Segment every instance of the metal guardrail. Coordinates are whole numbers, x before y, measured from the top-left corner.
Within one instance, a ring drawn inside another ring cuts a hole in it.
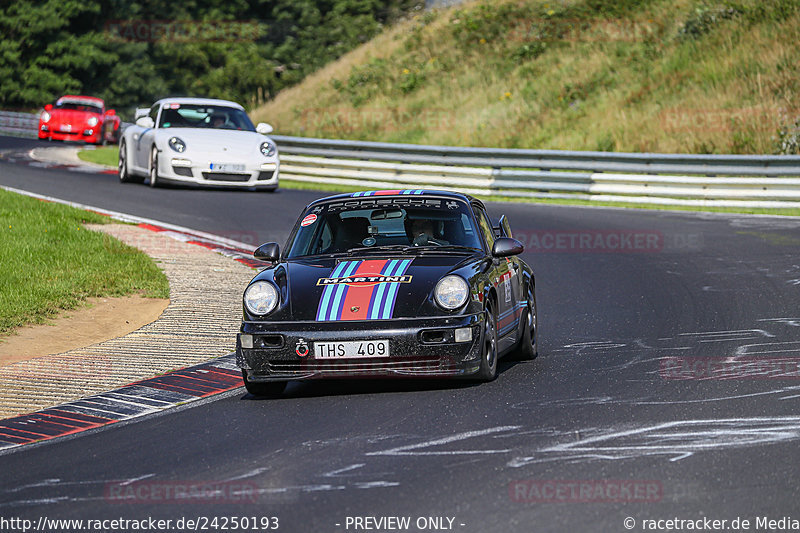
[[[744,155],[701,155],[500,149],[435,146],[273,136],[281,150],[281,178],[292,180],[369,187],[429,187],[511,197],[546,198],[671,205],[769,208],[800,208],[800,156]]]
[[[771,208],[800,208],[800,156],[748,155],[703,155],[507,149],[436,146],[278,136],[272,136],[281,149],[281,178],[314,183],[327,183],[369,188],[437,188],[477,194],[532,198],[577,199],[595,201],[672,205]],[[0,132],[36,138],[38,114],[0,111]]]
[[[39,114],[24,113],[7,111],[0,111],[0,132],[11,135],[26,137],[37,137]]]

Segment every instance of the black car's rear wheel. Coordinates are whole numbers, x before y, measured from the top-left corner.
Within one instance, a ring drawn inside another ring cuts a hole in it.
[[[285,382],[254,382],[249,380],[247,374],[246,370],[242,370],[243,379],[246,390],[253,396],[266,397],[275,397],[281,395],[285,390],[287,383]]]
[[[537,357],[538,353],[538,331],[537,312],[534,287],[529,286],[527,296],[528,303],[526,307],[526,313],[523,333],[516,351],[517,358],[521,360],[531,360]]]
[[[484,329],[480,368],[477,377],[483,381],[491,381],[495,379],[497,374],[498,348],[497,347],[497,320],[492,301],[488,300],[486,306],[484,316]]]

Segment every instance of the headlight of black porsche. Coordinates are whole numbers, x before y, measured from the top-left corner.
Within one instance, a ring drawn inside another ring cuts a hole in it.
[[[276,149],[275,145],[268,141],[264,141],[266,142],[261,143],[260,148],[261,153],[266,157],[271,157],[275,155]]]
[[[278,303],[278,292],[275,286],[271,283],[264,281],[259,281],[252,284],[245,290],[244,297],[244,304],[249,312],[254,315],[266,315],[273,311]]]
[[[466,302],[469,295],[469,287],[467,282],[461,277],[457,275],[449,275],[442,278],[437,284],[434,291],[434,297],[437,304],[444,309],[449,311],[460,308]]]
[[[186,145],[184,141],[177,137],[171,137],[168,142],[169,147],[173,150],[179,153],[183,153],[186,149]]]

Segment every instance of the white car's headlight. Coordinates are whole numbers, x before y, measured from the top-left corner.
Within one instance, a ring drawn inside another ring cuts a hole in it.
[[[455,275],[448,275],[441,279],[437,284],[434,291],[434,296],[438,305],[447,310],[454,310],[464,305],[469,295],[469,287],[466,281],[462,277]]]
[[[258,281],[249,286],[245,291],[244,296],[244,303],[250,313],[257,315],[265,315],[273,311],[277,305],[278,301],[278,294],[277,290],[273,284],[265,281]]]
[[[186,150],[186,146],[185,142],[181,139],[177,137],[171,137],[168,142],[169,147],[176,152],[182,153]]]
[[[94,116],[91,116],[87,121],[87,125],[91,127],[93,127],[97,125],[98,123],[98,118]]]
[[[41,119],[43,122],[47,122],[51,119],[51,115],[49,112],[45,111],[43,111],[41,115]]]
[[[262,154],[266,157],[271,157],[275,155],[276,149],[275,145],[270,142],[266,141],[260,145],[260,150]]]

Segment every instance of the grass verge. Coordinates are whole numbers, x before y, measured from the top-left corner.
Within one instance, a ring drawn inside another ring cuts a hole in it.
[[[78,157],[82,160],[87,162],[116,167],[118,163],[119,146],[106,146],[104,147],[90,148],[88,147],[83,149],[78,152]]]
[[[147,255],[109,236],[83,228],[83,223],[108,223],[107,217],[58,204],[50,203],[0,190],[0,335],[8,334],[15,328],[32,323],[43,323],[62,311],[78,307],[89,297],[121,296],[137,292],[147,297],[169,298],[169,286],[165,275]]]

